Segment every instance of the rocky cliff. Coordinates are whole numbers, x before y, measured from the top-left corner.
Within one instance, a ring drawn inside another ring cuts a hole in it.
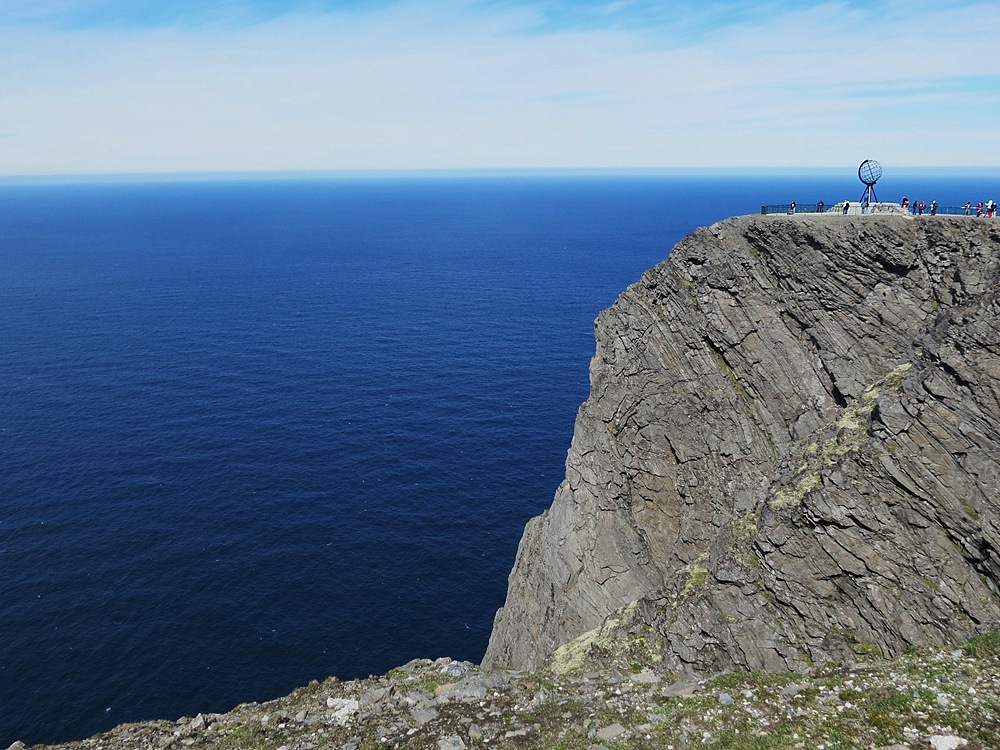
[[[555,653],[555,666],[622,659],[680,673],[736,669],[802,670],[810,664],[865,655],[892,657],[914,644],[955,644],[1000,624],[1000,327],[1000,225],[988,220],[942,217],[812,215],[735,218],[694,232],[597,319],[590,397],[580,410],[563,480],[550,509],[527,524],[483,667],[537,668]]]

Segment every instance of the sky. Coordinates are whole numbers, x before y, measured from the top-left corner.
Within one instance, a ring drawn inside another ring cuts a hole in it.
[[[1000,55],[1000,8],[995,0],[671,0],[0,0],[0,176],[333,170],[795,168],[854,166],[869,157],[887,165],[914,167],[995,167],[1000,164]]]

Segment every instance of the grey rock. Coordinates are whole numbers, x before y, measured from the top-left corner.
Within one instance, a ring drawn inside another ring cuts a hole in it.
[[[929,222],[901,216],[738,217],[694,232],[597,318],[590,396],[579,412],[562,482],[548,511],[527,523],[502,609],[498,611],[483,666],[533,669],[543,664],[625,668],[637,660],[674,673],[707,673],[735,669],[804,670],[812,663],[898,655],[911,645],[955,645],[1000,624],[1000,521],[995,488],[1000,485],[1000,225],[943,216]]]
[[[434,708],[421,708],[413,708],[410,713],[413,720],[417,725],[421,726],[438,717],[438,711]]]
[[[426,694],[414,691],[402,696],[402,701],[406,706],[429,705],[429,700]]]
[[[614,723],[597,731],[595,735],[597,739],[604,740],[614,740],[623,734],[627,731],[625,727],[619,723]]]
[[[955,750],[968,744],[968,741],[963,738],[953,735],[934,735],[929,738],[929,743],[934,750]]]
[[[457,736],[451,736],[439,739],[437,743],[438,750],[465,750],[467,746],[461,738]]]
[[[494,673],[486,674],[474,673],[465,677],[451,687],[444,696],[447,700],[469,702],[467,701],[483,700],[491,690],[504,688],[510,685],[510,677],[502,673]]]
[[[718,701],[721,705],[726,706],[732,705],[734,703],[734,699],[732,695],[724,692],[718,695]]]
[[[406,664],[396,668],[396,671],[404,673],[411,673],[421,668],[424,668],[436,663],[429,659],[414,659]]]
[[[326,702],[327,706],[331,710],[329,715],[332,722],[341,725],[347,725],[354,716],[359,712],[361,707],[360,702],[354,699],[344,698],[328,698]]]
[[[447,683],[437,686],[434,690],[434,696],[437,702],[445,702],[449,693],[458,683]]]
[[[664,688],[662,694],[666,697],[688,697],[697,694],[700,690],[700,685],[696,682],[684,679],[681,679]]]
[[[657,684],[661,682],[661,678],[657,675],[648,669],[645,669],[631,676],[631,681],[636,684]]]
[[[453,677],[461,677],[467,674],[470,670],[472,666],[470,662],[461,662],[452,660],[440,669],[441,673]]]
[[[509,739],[514,738],[523,737],[530,733],[533,730],[529,727],[523,727],[518,729],[505,732],[504,737],[505,739]]]
[[[359,701],[362,707],[369,708],[385,701],[392,694],[392,689],[388,687],[373,689],[366,692],[361,696]]]

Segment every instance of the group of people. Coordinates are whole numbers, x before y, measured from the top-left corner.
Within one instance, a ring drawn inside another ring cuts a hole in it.
[[[928,209],[928,206],[924,200],[914,201],[912,207],[907,197],[903,197],[901,204],[904,209],[919,215],[923,215],[924,211]],[[939,206],[936,200],[931,202],[929,207],[931,215],[936,215]]]
[[[996,216],[997,206],[996,202],[992,199],[984,203],[982,201],[977,204],[976,209],[976,216],[979,217],[985,216],[989,218],[993,218]],[[965,204],[964,209],[964,215],[968,216],[971,215],[971,201]]]
[[[937,201],[932,201],[929,207],[924,200],[915,201],[911,204],[908,198],[904,197],[901,203],[903,209],[922,216],[928,208],[931,215],[936,215],[938,211],[939,206]],[[985,216],[991,218],[996,217],[997,205],[994,200],[979,202],[975,208],[977,217],[981,217]],[[964,216],[971,216],[973,207],[971,201],[967,201],[964,207]]]
[[[903,197],[901,203],[902,208],[906,211],[922,216],[926,211],[931,215],[936,215],[940,208],[936,199],[928,205],[924,200],[910,202],[909,198]],[[997,205],[995,200],[980,202],[975,206],[975,216],[993,218],[997,216]],[[848,215],[852,202],[845,200],[842,204],[838,204],[843,214]],[[972,216],[973,204],[969,200],[963,207],[965,216]],[[868,213],[869,205],[865,199],[856,204],[861,206],[861,213]],[[788,213],[792,214],[796,213],[796,202],[792,200],[788,206]],[[825,204],[820,200],[816,205],[816,212],[821,213],[825,211]],[[946,213],[957,213],[956,209],[946,209]]]

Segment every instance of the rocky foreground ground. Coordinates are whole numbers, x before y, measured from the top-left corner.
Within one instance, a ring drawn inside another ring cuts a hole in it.
[[[148,750],[164,748],[203,750],[371,750],[387,748],[458,750],[462,748],[542,748],[590,750],[712,748],[732,750],[879,748],[884,750],[1000,748],[1000,633],[975,639],[961,649],[919,649],[893,660],[828,664],[806,673],[731,672],[704,679],[674,679],[652,671],[558,674],[551,673],[481,672],[475,665],[448,659],[416,660],[385,675],[344,682],[334,679],[313,683],[275,701],[240,705],[228,713],[125,725],[83,741],[51,747],[69,750]],[[17,742],[10,750],[23,750]]]

